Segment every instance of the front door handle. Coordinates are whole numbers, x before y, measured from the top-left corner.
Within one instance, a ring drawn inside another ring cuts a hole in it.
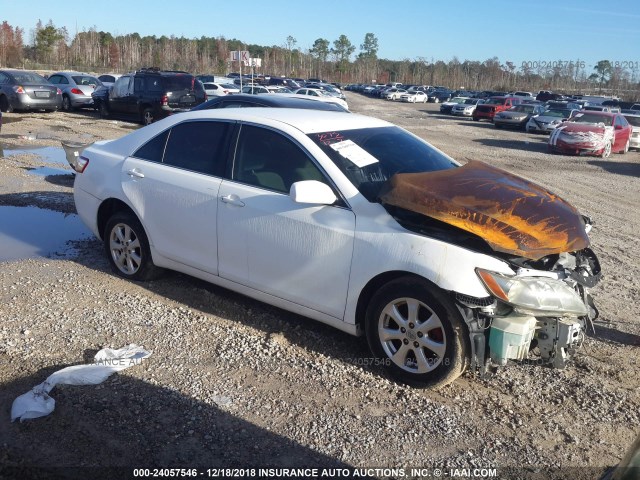
[[[145,176],[141,171],[136,168],[129,170],[126,172],[128,176],[140,178],[144,178]]]
[[[235,195],[229,194],[231,195],[222,196],[221,195],[220,200],[224,203],[231,205],[240,207],[244,207],[245,203],[241,201],[237,195]]]

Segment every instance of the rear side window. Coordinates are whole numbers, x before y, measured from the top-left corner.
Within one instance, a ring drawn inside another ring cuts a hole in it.
[[[210,175],[222,176],[225,168],[227,135],[231,124],[220,122],[202,121],[200,122],[184,122],[173,127],[170,131],[164,154],[163,163],[176,167]]]
[[[138,149],[133,155],[135,157],[154,162],[161,163],[163,158],[166,143],[170,130],[167,130],[162,133],[151,140]]]

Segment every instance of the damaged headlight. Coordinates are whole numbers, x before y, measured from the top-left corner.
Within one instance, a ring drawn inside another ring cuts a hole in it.
[[[587,308],[576,292],[563,281],[546,277],[528,277],[509,276],[477,268],[476,272],[489,292],[497,298],[514,307],[517,312],[537,316],[546,316],[555,317],[565,315],[583,316],[587,314]]]

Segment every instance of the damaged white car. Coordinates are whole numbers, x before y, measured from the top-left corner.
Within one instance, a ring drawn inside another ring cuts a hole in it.
[[[166,268],[186,273],[333,326],[354,335],[365,334],[375,359],[401,381],[418,386],[438,386],[452,381],[468,368],[483,370],[490,363],[501,365],[536,353],[543,362],[561,369],[581,345],[586,329],[598,313],[587,290],[600,279],[600,266],[587,237],[592,222],[558,197],[529,182],[476,160],[462,166],[418,137],[385,121],[363,116],[321,111],[252,108],[196,111],[172,116],[116,140],[97,142],[84,150],[77,160],[74,194],[79,216],[103,242],[106,254],[118,275],[135,280],[151,279]]]

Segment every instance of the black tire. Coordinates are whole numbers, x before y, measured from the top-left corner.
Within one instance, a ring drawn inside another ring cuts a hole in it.
[[[107,221],[103,234],[104,249],[112,268],[116,274],[124,278],[141,281],[156,279],[162,272],[162,269],[154,265],[151,255],[147,236],[142,225],[134,214],[127,212],[117,212]]]
[[[7,113],[11,113],[13,112],[13,108],[7,97],[3,95],[0,99],[0,111]]]
[[[502,125],[494,123],[494,125],[497,129],[501,129],[502,127]]]
[[[65,94],[64,96],[63,94],[62,101],[61,110],[65,112],[68,112],[72,110],[71,103],[69,96]]]
[[[473,117],[473,121],[479,121],[480,119],[476,117]]]
[[[379,289],[370,301],[366,314],[365,330],[369,346],[373,354],[382,364],[386,365],[391,375],[400,382],[419,387],[439,387],[452,382],[463,373],[468,363],[469,352],[467,331],[460,314],[451,301],[444,293],[423,280],[412,277],[403,277],[390,282]],[[389,331],[389,337],[383,341],[380,336],[381,330]],[[416,315],[412,322],[409,305],[415,306]],[[388,316],[389,311],[396,312],[397,317]]]
[[[109,111],[107,106],[104,101],[100,101],[98,105],[98,109],[100,117],[104,119],[108,118],[109,116]]]
[[[141,115],[141,120],[142,124],[146,126],[149,125],[155,121],[155,120],[152,109],[147,107],[142,110]]]

